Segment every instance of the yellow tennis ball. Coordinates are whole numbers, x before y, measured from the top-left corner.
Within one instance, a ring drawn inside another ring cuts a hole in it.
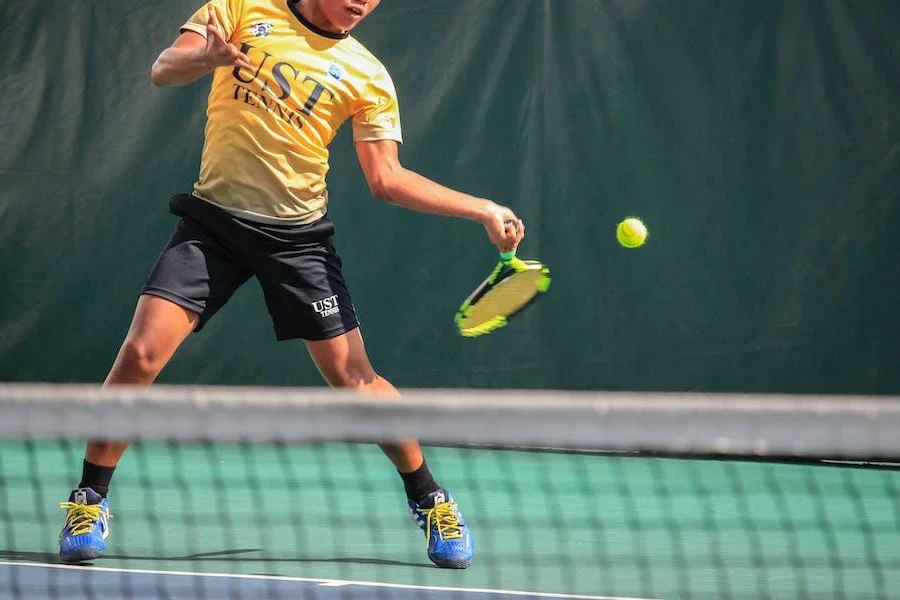
[[[629,217],[618,224],[616,232],[617,240],[623,247],[630,248],[636,248],[641,246],[645,243],[648,233],[647,229],[641,220],[635,217]]]

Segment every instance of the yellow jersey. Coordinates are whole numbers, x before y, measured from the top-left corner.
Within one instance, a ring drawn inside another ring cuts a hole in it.
[[[397,93],[386,68],[353,37],[321,30],[303,18],[294,0],[211,0],[194,14],[181,29],[206,36],[207,10],[215,10],[225,38],[246,53],[255,70],[221,67],[214,71],[209,98],[199,179],[194,186],[195,195],[239,217],[259,222],[297,224],[313,222],[325,214],[327,199],[328,146],[345,120],[352,119],[354,141],[402,140]]]

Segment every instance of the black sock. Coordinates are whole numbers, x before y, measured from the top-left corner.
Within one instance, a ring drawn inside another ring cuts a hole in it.
[[[442,488],[435,482],[426,464],[423,460],[423,464],[415,471],[410,473],[399,473],[403,480],[405,491],[408,499],[417,502],[427,495]]]
[[[89,487],[104,498],[107,496],[111,479],[116,467],[106,467],[94,464],[84,460],[82,478],[78,487],[81,488]]]

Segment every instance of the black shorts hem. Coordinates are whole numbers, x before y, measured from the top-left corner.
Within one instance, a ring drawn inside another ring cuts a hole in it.
[[[203,315],[205,307],[194,301],[170,291],[154,287],[147,286],[141,291],[141,295],[152,295],[169,301],[189,311],[196,313],[199,318],[197,325],[193,331],[199,331],[204,325]]]
[[[352,323],[343,323],[338,326],[325,330],[320,331],[313,335],[311,335],[306,332],[280,332],[276,331],[276,337],[278,341],[286,341],[294,339],[303,339],[307,341],[320,341],[334,338],[359,328],[361,324],[357,321]]]

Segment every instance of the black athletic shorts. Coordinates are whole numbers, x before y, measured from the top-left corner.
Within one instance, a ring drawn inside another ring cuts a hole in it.
[[[271,225],[238,218],[209,203],[190,195],[176,195],[170,202],[170,211],[183,218],[154,266],[142,293],[162,297],[200,315],[196,331],[202,328],[242,284],[255,275],[261,285],[277,338],[281,340],[297,338],[316,340],[332,338],[358,327],[357,316],[341,271],[342,264],[331,241],[335,229],[327,217],[306,225]]]

